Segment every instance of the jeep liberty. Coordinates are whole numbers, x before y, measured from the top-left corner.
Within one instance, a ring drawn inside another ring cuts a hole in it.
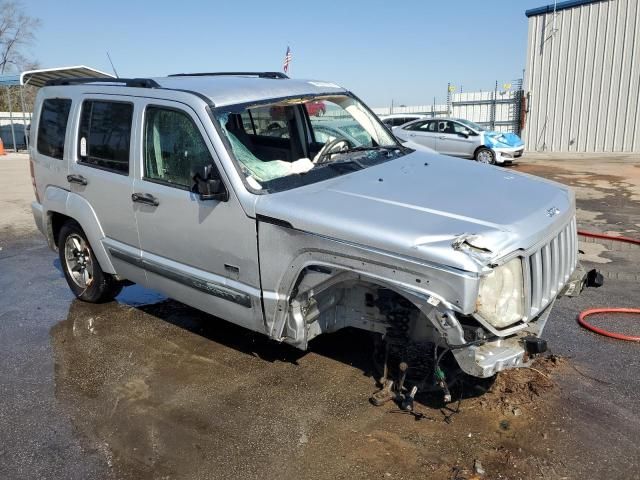
[[[150,79],[56,79],[38,91],[31,134],[30,157],[36,200],[32,205],[35,222],[59,257],[69,287],[80,300],[91,302],[111,301],[126,284],[138,283],[208,313],[304,350],[316,336],[352,326],[383,338],[431,345],[434,361],[445,354],[467,374],[485,379],[504,369],[527,365],[532,355],[545,349],[538,340],[557,297],[567,290],[580,293],[583,275],[579,268],[574,194],[561,184],[487,165],[414,150],[402,145],[355,94],[331,82],[290,79],[279,72],[181,74]],[[310,116],[305,106],[320,101],[325,108],[324,115]]]

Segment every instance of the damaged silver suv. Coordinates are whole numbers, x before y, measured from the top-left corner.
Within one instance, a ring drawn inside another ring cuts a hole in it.
[[[475,377],[488,377],[503,369],[524,365],[545,346],[538,339],[556,298],[568,288],[580,290],[580,278],[572,283],[578,260],[574,194],[559,184],[489,166],[412,150],[403,146],[356,96],[332,82],[293,80],[279,73],[184,74],[154,79],[69,79],[51,82],[37,93],[30,153],[36,200],[32,205],[35,222],[59,257],[69,286],[80,300],[99,303],[113,299],[125,283],[139,283],[204,311],[304,350],[317,335],[351,326],[401,341],[431,344],[437,358],[449,352],[462,370]],[[313,115],[309,106],[321,104],[325,115]]]

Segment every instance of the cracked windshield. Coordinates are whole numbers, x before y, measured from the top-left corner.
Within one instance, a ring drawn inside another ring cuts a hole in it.
[[[216,109],[215,116],[227,138],[236,165],[251,190],[262,192],[274,192],[312,183],[355,171],[402,156],[406,151],[370,113],[355,99],[346,95],[298,99],[247,106],[233,106]]]

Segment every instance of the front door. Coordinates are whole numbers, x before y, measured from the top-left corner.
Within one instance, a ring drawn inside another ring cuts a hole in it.
[[[67,177],[71,191],[84,198],[90,205],[100,225],[101,231],[99,237],[105,247],[118,274],[137,283],[144,284],[146,279],[145,273],[136,262],[140,257],[138,234],[134,210],[131,200],[134,173],[133,164],[130,159],[136,140],[135,128],[132,128],[136,101],[113,101],[111,96],[94,95],[83,99],[74,109],[80,109],[79,115],[74,114],[73,118],[79,118],[75,126],[73,161],[69,162],[69,173]],[[97,232],[85,232],[90,238]],[[81,223],[84,219],[78,218]]]
[[[454,121],[448,120],[438,121],[438,134],[436,142],[436,149],[442,154],[468,158],[473,157],[474,147],[477,138],[468,134],[469,130],[462,125]]]
[[[192,192],[193,176],[207,166],[211,165],[222,174],[205,131],[196,113],[183,104],[166,101],[149,101],[141,114],[142,148],[140,153],[141,173],[135,180],[132,199],[139,230],[143,266],[147,272],[149,285],[171,297],[251,329],[263,331],[255,219],[247,217],[233,192],[226,183],[229,195],[227,200],[201,200],[198,194]]]

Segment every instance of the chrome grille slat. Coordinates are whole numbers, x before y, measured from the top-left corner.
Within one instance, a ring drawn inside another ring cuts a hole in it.
[[[558,239],[556,236],[551,242],[551,286],[550,295],[555,296],[558,290],[559,276],[559,256]]]
[[[542,266],[542,255],[540,251],[538,251],[531,256],[531,274],[532,296],[531,303],[532,313],[537,313],[540,309],[542,302],[543,290],[542,292],[543,279],[542,275],[543,271]]]
[[[559,281],[561,285],[564,284],[565,280],[566,271],[568,270],[568,264],[567,264],[569,257],[567,237],[566,227],[561,233],[559,239],[560,237],[559,247],[561,253],[559,257],[560,269]]]
[[[543,247],[542,252],[542,256],[543,264],[542,262],[543,274],[543,303],[545,304],[549,301],[551,288],[551,250],[548,244]]]
[[[544,309],[564,286],[577,266],[577,255],[578,251],[577,236],[577,226],[575,216],[557,235],[545,244],[537,251],[531,254],[525,259],[527,263],[525,271],[529,274],[528,282],[529,286],[526,293],[528,297],[526,303],[528,310],[526,315],[527,319],[531,319]]]

